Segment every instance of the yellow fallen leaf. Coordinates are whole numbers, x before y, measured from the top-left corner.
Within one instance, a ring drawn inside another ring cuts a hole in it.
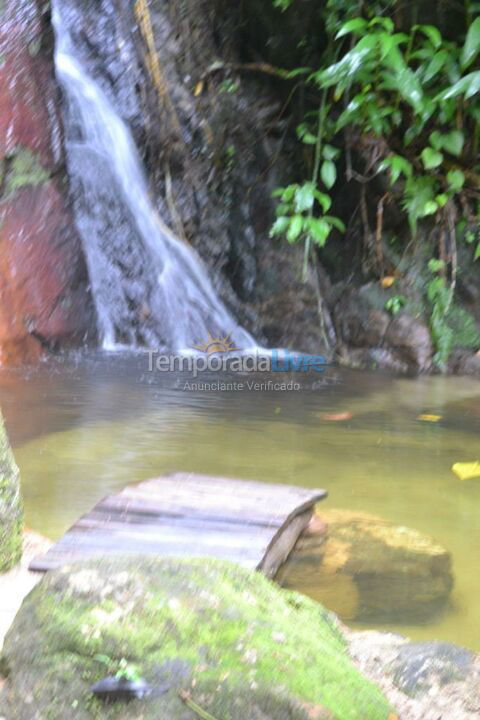
[[[381,287],[385,289],[391,288],[395,281],[395,277],[393,276],[386,276],[381,279],[380,282]]]
[[[204,80],[200,81],[196,84],[194,92],[194,97],[197,97],[201,95],[203,91],[204,87]]]
[[[427,414],[422,414],[418,416],[418,420],[420,420],[426,422],[437,422],[441,420],[442,416],[441,415]]]
[[[456,463],[452,466],[452,470],[461,480],[465,480],[477,478],[480,478],[480,461],[475,462],[465,463]]]

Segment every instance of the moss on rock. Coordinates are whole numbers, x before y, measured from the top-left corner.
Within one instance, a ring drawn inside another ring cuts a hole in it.
[[[12,194],[17,190],[25,186],[32,186],[39,185],[45,182],[50,178],[50,174],[42,165],[38,156],[27,148],[22,147],[18,147],[12,155],[8,157],[8,168],[5,186],[7,196]]]
[[[19,472],[12,454],[1,414],[0,415],[0,572],[5,572],[15,565],[21,559],[22,551],[23,510],[20,492]]]
[[[159,559],[130,558],[83,563],[48,574],[24,602],[4,645],[4,660],[9,669],[2,710],[12,720],[31,720],[33,702],[38,717],[63,720],[75,709],[76,720],[141,717],[145,720],[192,720],[197,716],[180,700],[178,690],[187,690],[198,705],[220,720],[301,720],[327,718],[339,720],[387,720],[392,709],[377,688],[364,679],[351,664],[336,618],[314,602],[295,593],[283,591],[257,573],[251,573],[229,563],[211,560]],[[115,673],[124,657],[155,689],[145,700],[102,705],[92,697],[89,687],[107,674]],[[167,693],[154,692],[167,685]]]

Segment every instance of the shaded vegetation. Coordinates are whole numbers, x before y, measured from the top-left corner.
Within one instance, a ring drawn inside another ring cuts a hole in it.
[[[352,237],[362,237],[361,275],[393,282],[402,275],[401,265],[422,253],[422,299],[436,352],[434,360],[438,368],[445,368],[453,347],[479,348],[480,339],[474,318],[456,305],[457,285],[465,268],[480,258],[478,224],[480,180],[479,144],[480,134],[480,4],[445,2],[435,8],[424,2],[401,3],[390,0],[363,3],[331,0],[320,5],[314,22],[309,21],[297,35],[295,53],[289,48],[285,56],[293,89],[290,98],[305,176],[277,190],[277,217],[270,234],[305,246],[304,280],[310,263],[316,264],[319,248],[323,263],[336,265],[335,253],[324,252],[327,240],[351,246]],[[302,0],[272,0],[279,18],[269,21],[274,29],[283,15],[295,30],[302,12]],[[385,308],[394,314],[402,311],[408,300],[394,291]]]

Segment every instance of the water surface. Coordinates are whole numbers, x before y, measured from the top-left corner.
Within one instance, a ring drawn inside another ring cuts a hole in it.
[[[480,479],[461,483],[450,470],[454,462],[480,460],[480,382],[467,378],[433,378],[397,379],[386,375],[329,369],[321,379],[296,376],[303,389],[293,392],[214,391],[186,390],[187,376],[149,372],[147,355],[109,355],[69,356],[36,369],[0,372],[0,399],[22,476],[28,526],[53,538],[59,537],[78,517],[106,494],[138,481],[167,472],[180,470],[329,489],[327,505],[371,512],[429,534],[452,552],[456,581],[451,608],[432,623],[422,626],[387,626],[418,639],[441,639],[480,650]],[[327,418],[330,413],[352,413],[351,419],[336,421]],[[418,420],[422,413],[441,416],[437,423]],[[266,383],[265,375],[254,379]]]

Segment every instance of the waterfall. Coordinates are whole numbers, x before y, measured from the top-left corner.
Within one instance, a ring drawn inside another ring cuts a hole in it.
[[[56,40],[55,63],[57,75],[65,96],[65,138],[68,170],[74,199],[75,221],[83,243],[102,341],[105,348],[146,346],[181,351],[206,342],[209,336],[219,338],[230,336],[232,343],[240,349],[254,348],[256,342],[233,318],[218,297],[202,261],[193,249],[174,235],[161,219],[151,199],[143,165],[131,132],[102,87],[88,72],[88,67],[75,45],[75,22],[78,11],[63,0],[56,0],[52,11]]]

